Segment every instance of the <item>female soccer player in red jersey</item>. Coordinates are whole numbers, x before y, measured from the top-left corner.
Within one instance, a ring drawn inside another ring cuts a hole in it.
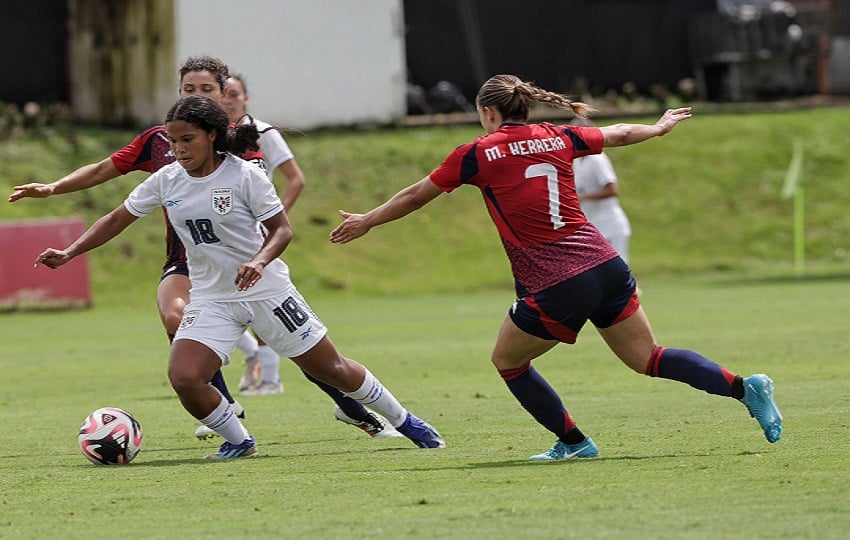
[[[414,212],[441,194],[468,183],[479,188],[511,263],[518,298],[502,323],[491,359],[510,391],[535,420],[558,437],[553,448],[530,459],[552,460],[598,456],[597,445],[580,431],[555,392],[530,363],[560,342],[574,344],[581,328],[589,319],[619,360],[638,373],[680,381],[711,394],[737,398],[758,421],[769,443],[780,440],[783,420],[773,398],[772,380],[760,373],[744,379],[694,351],[659,346],[636,294],[636,284],[628,266],[580,210],[571,167],[574,158],[602,152],[603,147],[631,145],[669,133],[679,122],[691,117],[690,107],[667,110],[654,125],[618,124],[600,128],[528,123],[530,106],[540,101],[585,116],[592,108],[509,75],[497,75],[485,82],[478,92],[476,103],[480,121],[487,134],[454,150],[437,169],[364,215],[341,211],[344,221],[329,234],[332,243],[347,243],[367,233],[370,229]]]

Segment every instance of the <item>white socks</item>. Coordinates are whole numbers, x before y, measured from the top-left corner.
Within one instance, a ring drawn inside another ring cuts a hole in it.
[[[274,383],[280,382],[279,366],[280,364],[280,356],[272,349],[267,345],[259,345],[256,355],[261,367],[262,380]]]
[[[364,367],[365,371],[365,378],[359,389],[344,394],[359,402],[365,406],[379,413],[383,416],[395,427],[400,426],[406,419],[407,415],[407,411],[393,395],[381,383],[369,370]]]
[[[250,437],[250,435],[234,412],[227,400],[222,396],[220,404],[206,417],[201,420],[202,423],[214,431],[232,444],[240,444],[246,439]]]
[[[246,358],[252,358],[257,355],[259,346],[257,340],[247,328],[237,342],[236,347],[245,354]]]

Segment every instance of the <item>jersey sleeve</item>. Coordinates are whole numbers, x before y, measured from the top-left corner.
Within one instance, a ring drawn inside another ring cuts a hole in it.
[[[163,130],[163,126],[155,126],[140,133],[134,138],[132,142],[111,155],[111,160],[121,174],[126,174],[130,172],[139,170],[153,173],[155,169],[154,165],[153,146],[154,138],[160,136]]]
[[[450,153],[440,166],[430,173],[429,177],[434,184],[445,192],[450,192],[459,187],[463,184],[465,179],[475,172],[470,169],[477,168],[477,162],[475,159],[475,151],[476,145],[473,143],[460,146]]]
[[[284,210],[283,205],[278,195],[274,186],[267,176],[258,167],[248,166],[243,166],[243,172],[246,176],[245,180],[246,192],[246,201],[256,219],[261,222],[266,220],[276,215]]]
[[[125,208],[132,214],[137,217],[144,217],[163,204],[161,192],[161,184],[160,179],[163,173],[154,173],[143,182],[135,187],[124,202]]]
[[[277,129],[270,125],[269,128],[260,135],[259,142],[269,173],[269,177],[272,177],[274,170],[280,165],[294,158],[294,155],[283,137]]]
[[[564,133],[570,140],[572,144],[574,157],[579,157],[594,154],[600,154],[604,148],[604,136],[601,130],[597,127],[591,127],[566,125],[561,127]]]

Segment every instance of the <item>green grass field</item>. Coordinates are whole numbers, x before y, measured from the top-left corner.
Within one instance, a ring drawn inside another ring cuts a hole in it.
[[[107,535],[140,538],[335,538],[366,535],[381,538],[846,538],[850,525],[850,376],[847,301],[850,296],[850,215],[847,211],[847,129],[850,107],[776,113],[703,115],[698,106],[695,117],[667,137],[611,152],[634,233],[631,264],[639,279],[643,301],[661,345],[696,349],[742,375],[765,371],[773,378],[785,421],[784,440],[771,446],[742,405],[671,382],[635,375],[615,360],[592,329],[584,332],[577,346],[560,346],[534,364],[560,392],[573,416],[600,447],[600,458],[551,464],[528,463],[527,456],[548,449],[554,441],[513,399],[489,363],[490,348],[513,293],[506,259],[477,192],[463,188],[414,215],[344,247],[326,242],[338,208],[365,211],[431,170],[453,147],[481,133],[477,126],[286,134],[309,183],[291,214],[296,237],[285,255],[296,281],[345,354],[363,362],[413,411],[431,421],[447,439],[448,449],[424,452],[401,440],[373,440],[333,419],[331,402],[288,364],[283,366],[285,395],[243,399],[262,458],[226,463],[205,463],[200,459],[217,445],[192,438],[196,423],[181,407],[166,379],[167,344],[156,312],[154,293],[162,262],[162,217],[150,216],[90,256],[95,309],[62,313],[0,313],[0,402],[5,412],[0,424],[0,539],[84,538]],[[49,182],[128,143],[133,132],[63,127],[0,142],[0,190],[29,181]],[[76,431],[87,414],[102,405],[126,408],[140,420],[146,436],[141,454],[129,467],[91,466],[77,448]],[[117,205],[145,175],[135,173],[85,193],[0,205],[0,220],[23,220],[77,214],[91,222]],[[793,279],[792,205],[779,196],[795,138],[805,147],[807,278]],[[239,380],[240,365],[223,368],[232,386]]]
[[[600,458],[550,464],[528,463],[527,456],[547,449],[554,440],[518,406],[489,364],[489,352],[497,326],[512,297],[505,292],[396,298],[321,299],[313,304],[343,352],[367,364],[405,404],[439,428],[449,444],[445,450],[419,450],[401,439],[371,439],[333,419],[331,402],[288,364],[282,367],[287,392],[279,396],[242,398],[248,412],[246,424],[258,440],[261,458],[227,463],[205,463],[200,458],[216,446],[191,437],[197,424],[182,409],[165,380],[167,347],[154,310],[99,309],[74,313],[23,313],[3,315],[1,404],[6,413],[0,425],[0,474],[4,487],[0,499],[0,538],[85,538],[104,535],[140,538],[333,538],[364,535],[381,538],[844,538],[850,524],[850,465],[848,435],[850,407],[846,305],[850,284],[847,279],[769,280],[703,279],[643,279],[643,301],[662,345],[696,348],[742,375],[764,371],[773,377],[786,424],[783,440],[771,446],[740,403],[699,392],[677,383],[634,375],[611,356],[593,331],[585,331],[575,347],[560,346],[535,363],[562,395],[579,425],[599,443]],[[90,410],[107,405],[126,408],[140,420],[146,436],[141,454],[129,466],[95,467],[77,449],[76,430]],[[223,368],[232,385],[239,379],[240,365]]]

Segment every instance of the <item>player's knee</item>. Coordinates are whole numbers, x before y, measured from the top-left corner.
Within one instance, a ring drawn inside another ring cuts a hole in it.
[[[173,365],[169,367],[168,376],[172,387],[178,395],[184,395],[192,393],[207,383],[201,375]]]

